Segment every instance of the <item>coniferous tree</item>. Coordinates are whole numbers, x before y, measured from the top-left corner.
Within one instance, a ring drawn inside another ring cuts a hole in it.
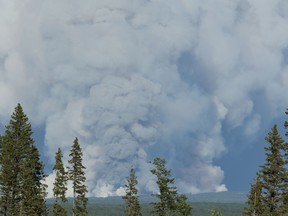
[[[53,193],[55,198],[55,202],[53,206],[53,215],[58,216],[66,216],[67,214],[66,208],[63,206],[67,201],[66,195],[67,187],[67,180],[68,180],[66,171],[63,164],[62,159],[63,156],[60,148],[59,147],[57,153],[56,151],[55,160],[55,164],[53,168],[54,171],[56,176],[53,189]]]
[[[127,216],[142,216],[141,209],[139,202],[138,195],[137,196],[138,191],[136,187],[136,186],[138,183],[134,168],[132,167],[131,166],[129,177],[126,178],[125,192],[126,192],[125,196],[121,197],[125,200],[126,205],[125,208],[125,212]]]
[[[0,187],[1,195],[0,199],[1,209],[1,213],[6,216],[11,215],[16,215],[19,213],[20,205],[20,187],[18,183],[19,181],[19,163],[16,161],[20,160],[20,155],[14,147],[14,142],[8,139],[7,135],[2,137],[2,144],[0,162],[1,166],[0,177]],[[9,144],[8,141],[12,143]]]
[[[156,176],[157,180],[157,184],[159,189],[159,194],[152,194],[160,200],[157,202],[151,203],[153,208],[152,213],[154,215],[162,216],[173,215],[178,215],[187,216],[191,215],[192,207],[186,202],[187,198],[185,195],[178,195],[176,187],[171,185],[175,184],[174,183],[174,178],[171,177],[171,170],[167,170],[166,166],[166,160],[159,158],[155,158],[152,164],[154,165],[154,169],[151,170],[151,173]]]
[[[264,214],[264,210],[262,192],[262,184],[260,181],[258,173],[255,181],[251,186],[250,193],[249,191],[247,204],[248,208],[244,209],[243,215],[252,216],[261,216]]]
[[[21,215],[46,215],[47,211],[45,202],[46,192],[47,185],[43,184],[44,179],[46,177],[43,170],[45,165],[40,161],[40,156],[38,150],[35,146],[31,146],[31,147],[27,153],[27,159],[21,161],[20,166],[20,180],[21,190],[20,190],[22,202],[22,208]]]
[[[39,153],[34,143],[32,136],[32,132],[31,125],[28,121],[28,117],[24,113],[20,104],[18,104],[13,113],[9,124],[6,128],[5,134],[2,137],[2,141],[0,156],[0,163],[1,167],[0,172],[0,186],[1,196],[0,200],[1,210],[3,215],[45,215],[46,213],[45,199],[46,193],[45,191],[46,187],[42,182],[45,178],[44,171],[43,173],[44,166],[40,159]]]
[[[174,178],[171,177],[171,170],[167,170],[165,166],[166,162],[164,159],[159,158],[155,158],[153,162],[153,164],[155,168],[151,170],[151,173],[156,176],[157,180],[157,184],[159,189],[159,193],[152,195],[159,199],[159,202],[156,202],[152,203],[153,209],[153,214],[161,216],[165,216],[168,212],[176,210],[176,206],[175,199],[176,201],[177,192],[176,187],[172,186],[170,186],[174,184]]]
[[[283,200],[283,210],[284,212],[288,212],[288,178],[286,178],[288,177],[284,178],[283,187],[283,194],[282,192]],[[288,169],[288,144],[287,142],[284,144],[285,160],[286,169]],[[287,129],[288,127],[288,121],[285,121],[284,124],[285,129]],[[288,131],[286,131],[285,136],[288,137]],[[287,111],[286,110],[285,114],[288,115],[288,108]]]
[[[87,186],[84,184],[86,180],[84,169],[87,169],[83,166],[82,162],[82,158],[83,154],[80,146],[78,142],[78,138],[75,138],[69,157],[72,158],[68,161],[70,165],[68,168],[69,179],[72,181],[73,189],[73,215],[76,216],[83,216],[87,215],[87,203],[88,199],[86,197],[87,190]]]
[[[185,216],[190,216],[191,214],[192,209],[191,205],[187,202],[187,196],[183,194],[181,194],[176,197],[176,214],[174,215]]]
[[[287,130],[288,126],[288,121],[285,121],[284,124],[284,126]],[[285,114],[288,115],[288,108],[287,111],[286,110]],[[288,132],[287,133],[286,131],[285,136],[288,136]]]
[[[260,166],[261,168],[259,172],[259,182],[261,182],[262,192],[261,201],[264,208],[263,215],[283,215],[285,207],[283,204],[283,192],[285,185],[285,180],[288,174],[285,165],[284,153],[285,145],[284,141],[279,134],[276,125],[274,126],[268,134],[268,135],[265,139],[269,144],[269,146],[264,148],[266,152],[266,162],[264,165]]]

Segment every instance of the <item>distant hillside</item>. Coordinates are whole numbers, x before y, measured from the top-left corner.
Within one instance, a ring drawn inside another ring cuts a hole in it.
[[[192,195],[188,195],[188,199],[191,204],[193,208],[193,216],[210,216],[210,209],[217,209],[221,211],[223,215],[236,216],[241,216],[242,211],[245,206],[246,198],[246,193],[238,192],[222,192],[220,193],[204,193]],[[110,197],[104,198],[90,197],[88,204],[88,216],[124,216],[124,202],[121,197]],[[151,195],[141,195],[140,198],[143,216],[149,216],[151,211],[151,206],[148,204],[156,200]],[[68,215],[72,215],[72,200],[73,199],[69,198],[67,203]],[[49,216],[52,215],[52,207],[55,199],[47,199],[47,204],[50,211]]]
[[[192,195],[188,195],[189,201],[192,202],[208,202],[227,203],[245,203],[247,199],[247,193],[243,192],[232,192],[226,191],[228,192],[209,193],[203,193]]]
[[[189,203],[190,202],[208,202],[227,203],[245,203],[247,199],[247,193],[243,192],[232,192],[228,191],[226,192],[219,192],[203,193],[187,195]],[[140,198],[141,202],[145,203],[149,202],[148,203],[152,201],[154,198],[148,195],[141,195]]]
[[[197,194],[187,195],[189,203],[190,202],[206,202],[227,203],[245,203],[247,199],[247,193],[243,192],[231,192],[227,191],[229,192],[221,192],[201,193]],[[89,199],[89,203],[106,204],[122,204],[124,203],[121,197],[117,196],[113,196],[111,197],[104,198],[96,197],[90,197]],[[143,203],[149,203],[154,201],[156,199],[149,195],[141,195],[139,200]],[[49,204],[53,203],[53,199],[47,199],[47,204]],[[67,201],[72,203],[72,199],[70,197]]]

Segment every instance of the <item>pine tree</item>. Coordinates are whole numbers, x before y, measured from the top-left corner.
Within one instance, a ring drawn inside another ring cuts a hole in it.
[[[288,178],[286,178],[288,177],[284,178],[283,189],[283,194],[282,192],[283,200],[283,212],[288,212]],[[284,150],[285,160],[286,170],[288,166],[288,145],[287,141],[284,145]],[[285,129],[287,129],[288,127],[288,121],[285,121],[284,124]],[[286,137],[288,137],[288,130],[285,134]],[[286,110],[285,114],[288,115],[288,108],[287,111]]]
[[[84,169],[86,169],[82,164],[82,158],[83,154],[79,144],[78,142],[78,138],[75,138],[69,157],[72,158],[68,161],[70,165],[68,168],[69,179],[72,181],[73,189],[73,215],[76,216],[83,216],[87,215],[87,203],[88,199],[86,197],[87,190],[87,186],[84,184],[86,180]]]
[[[167,170],[166,166],[166,160],[159,158],[155,158],[152,164],[154,165],[154,169],[151,170],[151,173],[156,176],[157,180],[157,184],[159,189],[159,194],[152,194],[160,200],[158,202],[151,203],[153,208],[152,214],[160,216],[173,215],[181,215],[186,216],[191,215],[191,211],[192,209],[190,205],[186,202],[187,198],[185,195],[178,195],[177,190],[175,186],[170,186],[174,184],[174,178],[171,177],[171,170]]]
[[[31,147],[27,153],[27,159],[20,161],[20,180],[21,190],[20,190],[22,202],[21,211],[21,215],[46,215],[47,211],[45,202],[46,192],[47,185],[42,183],[46,177],[43,170],[45,165],[40,161],[40,156],[38,150],[35,146],[31,146]]]
[[[0,179],[0,187],[1,195],[0,199],[1,209],[1,213],[6,216],[7,215],[16,215],[19,213],[20,205],[20,187],[18,183],[19,181],[19,165],[18,161],[20,160],[20,156],[17,149],[17,152],[14,147],[14,142],[9,141],[7,135],[2,137],[2,144],[0,162],[1,166]]]
[[[126,178],[127,184],[126,182],[125,189],[126,195],[122,197],[125,201],[126,203],[125,212],[127,216],[142,216],[141,209],[139,202],[138,195],[137,196],[138,191],[136,187],[136,186],[138,183],[134,168],[132,167],[131,166],[129,177]]]
[[[283,205],[283,191],[285,184],[284,180],[287,178],[288,173],[285,167],[284,152],[283,152],[285,144],[284,141],[279,134],[276,125],[274,126],[268,134],[268,135],[265,139],[270,145],[267,147],[265,147],[266,155],[266,162],[264,165],[260,166],[261,168],[259,172],[259,181],[261,182],[262,190],[262,203],[265,208],[264,214],[269,215],[282,215],[284,206]]]
[[[284,126],[287,130],[288,126],[288,121],[285,121],[284,124]],[[287,111],[286,110],[285,114],[288,115],[288,108]],[[286,131],[285,136],[288,136],[288,132],[287,133]]]
[[[42,215],[46,214],[45,198],[46,194],[45,192],[46,186],[42,182],[45,178],[44,171],[43,173],[44,166],[40,159],[38,150],[34,144],[34,141],[32,137],[32,132],[31,125],[28,121],[28,117],[24,113],[20,104],[18,104],[15,109],[14,113],[12,114],[10,122],[6,129],[4,136],[2,136],[1,154],[0,161],[1,168],[0,173],[0,186],[1,196],[0,200],[1,210],[3,215]]]
[[[258,173],[255,181],[251,186],[251,188],[248,197],[247,206],[249,206],[245,209],[244,210],[243,215],[254,216],[261,216],[264,214],[264,210],[262,192],[262,184],[260,181],[260,179]]]
[[[184,216],[190,216],[192,211],[192,206],[187,203],[187,199],[186,195],[182,194],[181,194],[176,197],[176,208],[177,210],[175,215]]]
[[[59,147],[57,153],[56,151],[55,160],[55,164],[53,168],[54,171],[56,176],[53,189],[53,193],[55,198],[55,202],[53,206],[53,215],[58,216],[66,216],[67,212],[64,206],[67,201],[66,195],[67,187],[67,180],[68,180],[66,171],[65,170],[62,160],[63,155],[60,148]]]

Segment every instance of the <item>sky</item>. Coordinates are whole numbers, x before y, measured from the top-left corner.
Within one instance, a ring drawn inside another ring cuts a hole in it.
[[[155,179],[150,173],[151,166],[148,162],[159,156],[167,159],[167,166],[171,168],[179,191],[187,193],[230,191],[248,191],[259,165],[264,162],[264,137],[276,122],[282,133],[288,99],[288,5],[287,0],[220,0],[216,1],[206,0],[88,0],[84,1],[72,0],[0,0],[0,120],[3,131],[17,103],[21,103],[32,124],[36,141],[49,174],[47,181],[51,188],[54,176],[51,169],[58,146],[62,149],[64,156],[63,160],[67,161],[74,138],[78,137],[83,150],[89,196],[104,196],[121,195],[130,166],[135,166],[139,184],[139,192],[143,194],[157,191]]]

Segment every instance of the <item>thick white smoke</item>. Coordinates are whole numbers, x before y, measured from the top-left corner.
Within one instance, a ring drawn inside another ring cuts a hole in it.
[[[84,163],[87,168],[87,182],[90,196],[104,196],[120,194],[124,179],[131,164],[136,166],[142,193],[155,190],[147,162],[155,156],[165,156],[176,175],[179,188],[186,192],[219,191],[226,190],[223,180],[224,174],[220,167],[213,165],[213,160],[218,157],[225,151],[223,125],[230,128],[240,128],[247,137],[253,136],[259,131],[263,118],[273,118],[283,111],[287,104],[288,76],[288,3],[284,0],[269,1],[221,0],[216,2],[205,0],[151,0],[107,0],[103,1],[97,0],[78,1],[74,0],[8,0],[0,0],[0,117],[6,120],[18,101],[22,103],[33,124],[45,127],[45,143],[48,155],[53,163],[55,151],[61,146],[66,159],[75,136],[79,138],[85,155]],[[51,174],[49,181],[54,180]]]

